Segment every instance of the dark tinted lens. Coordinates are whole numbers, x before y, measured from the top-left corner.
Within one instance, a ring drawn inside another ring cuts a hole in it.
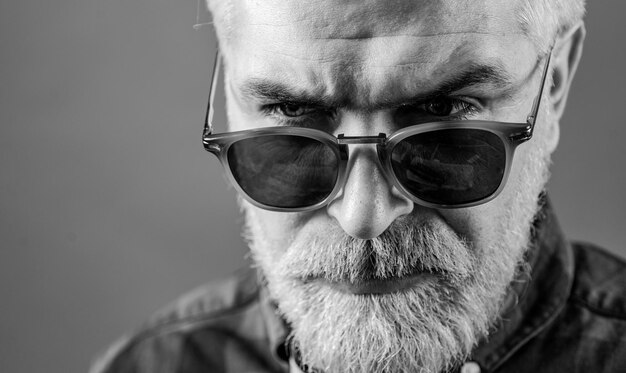
[[[391,162],[394,173],[404,187],[410,192],[421,199],[428,202],[447,205],[470,203],[492,195],[498,188],[504,175],[506,163],[506,153],[504,144],[498,136],[488,131],[473,129],[449,129],[423,133],[411,136],[401,141],[391,150]]]
[[[266,135],[241,140],[231,145],[227,155],[230,167],[235,179],[244,191],[254,200],[266,205],[285,208],[295,208],[311,206],[322,201],[331,193],[337,180],[339,167],[338,156],[331,147],[317,140],[306,137],[291,135]]]

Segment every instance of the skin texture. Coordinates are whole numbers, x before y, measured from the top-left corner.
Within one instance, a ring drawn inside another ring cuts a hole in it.
[[[558,143],[559,121],[580,54],[584,30],[581,26],[559,38],[553,54],[551,76],[554,86],[547,83],[534,137],[517,149],[508,182],[498,198],[479,206],[460,209],[431,209],[416,204],[400,193],[384,178],[373,145],[350,145],[349,177],[341,193],[327,206],[311,212],[284,213],[261,210],[242,200],[251,251],[285,317],[292,325],[307,362],[328,371],[437,371],[461,362],[496,319],[510,283],[518,272],[528,244],[531,221],[536,212],[537,198],[547,181],[549,158]],[[230,131],[280,125],[308,126],[347,136],[389,134],[405,126],[436,119],[422,108],[407,110],[398,103],[416,105],[415,97],[433,90],[469,66],[484,65],[497,66],[505,79],[465,87],[449,95],[478,108],[466,118],[524,123],[537,92],[545,55],[517,26],[511,4],[493,1],[283,1],[235,2],[219,7],[226,22],[217,25],[224,55]],[[324,108],[303,104],[290,107],[300,115],[295,120],[274,107],[282,102],[252,93],[259,82],[278,84],[322,102]],[[379,287],[355,286],[373,278],[393,282],[410,275],[416,277],[405,283]]]

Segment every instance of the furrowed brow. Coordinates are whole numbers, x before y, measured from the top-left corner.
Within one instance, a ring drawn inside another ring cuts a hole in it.
[[[427,101],[434,98],[451,95],[453,93],[473,86],[488,85],[496,89],[510,88],[513,83],[513,79],[504,68],[497,64],[468,64],[463,70],[451,77],[446,78],[435,88],[429,91],[420,93],[414,96],[385,99],[378,102],[373,102],[367,105],[369,110],[387,109],[414,103]],[[318,95],[288,86],[280,82],[257,78],[252,78],[243,83],[239,90],[245,98],[262,102],[273,102],[303,104],[314,106],[332,108],[347,107],[351,106],[349,102],[340,102],[335,98],[322,94]]]
[[[498,89],[510,86],[513,80],[509,73],[503,68],[497,65],[480,65],[472,64],[463,71],[457,75],[447,79],[434,91],[444,94],[448,94],[469,87],[479,85],[491,85]]]
[[[270,102],[293,103],[304,104],[323,107],[335,107],[336,103],[329,97],[320,96],[314,95],[298,89],[294,89],[282,83],[263,79],[254,78],[247,81],[241,86],[240,90],[242,95],[247,98],[263,102]]]
[[[513,88],[514,80],[508,72],[503,67],[498,64],[470,64],[461,71],[454,74],[453,76],[446,78],[433,89],[416,95],[409,98],[400,98],[396,100],[384,102],[376,105],[380,109],[387,107],[395,107],[407,104],[422,102],[430,100],[435,98],[448,96],[456,92],[469,88],[483,85],[492,87],[493,89],[504,90],[500,94],[505,95]]]

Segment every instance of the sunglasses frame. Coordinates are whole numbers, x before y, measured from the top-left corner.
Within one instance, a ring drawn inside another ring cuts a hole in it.
[[[534,100],[532,109],[525,123],[473,120],[441,121],[423,123],[406,127],[392,133],[389,137],[384,133],[374,136],[345,136],[341,134],[335,136],[320,130],[310,128],[277,126],[222,133],[212,134],[214,109],[212,104],[216,89],[215,82],[220,73],[221,59],[219,48],[216,53],[203,132],[203,143],[205,150],[216,155],[226,171],[227,178],[234,187],[247,201],[256,206],[267,210],[285,212],[298,212],[314,210],[329,204],[337,195],[344,186],[348,175],[347,170],[349,155],[348,145],[357,144],[376,144],[378,157],[385,177],[404,195],[416,203],[429,208],[448,209],[470,207],[485,203],[497,197],[504,187],[509,175],[516,147],[532,137],[549,68],[552,51],[552,46],[548,52],[543,72],[539,92]],[[478,200],[460,204],[438,204],[423,200],[409,192],[400,182],[393,171],[389,154],[399,142],[411,136],[444,129],[475,129],[493,133],[501,139],[505,149],[505,169],[497,189],[489,195]],[[329,146],[336,155],[339,161],[337,178],[333,189],[329,195],[321,201],[313,205],[302,207],[289,208],[272,206],[256,201],[244,191],[234,177],[228,161],[228,150],[233,143],[247,138],[274,135],[294,135],[313,139]]]

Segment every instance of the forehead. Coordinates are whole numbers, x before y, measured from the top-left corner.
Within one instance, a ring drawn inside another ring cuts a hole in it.
[[[238,25],[253,24],[257,21],[264,22],[268,25],[295,26],[293,30],[309,28],[312,35],[320,36],[353,38],[371,35],[380,35],[411,29],[415,31],[430,30],[434,26],[443,26],[455,32],[489,30],[494,23],[502,25],[504,29],[511,28],[509,21],[515,17],[517,0],[506,1],[482,0],[332,0],[315,0],[311,1],[293,0],[266,0],[260,1],[232,0],[229,11],[233,12],[233,20],[240,21]]]
[[[250,77],[277,79],[300,86],[324,86],[326,90],[334,91],[342,87],[352,87],[351,91],[370,92],[378,77],[381,81],[393,82],[393,76],[400,78],[409,71],[418,81],[420,74],[431,77],[467,63],[490,61],[513,68],[516,60],[531,51],[530,42],[524,43],[525,37],[516,18],[517,0],[507,1],[485,0],[365,0],[343,1],[339,0],[233,0],[226,9],[229,29],[225,50],[232,78],[241,80]]]
[[[266,0],[260,1],[230,0],[229,6],[224,7],[229,24],[231,41],[245,43],[254,40],[265,40],[269,37],[282,50],[292,42],[292,49],[297,49],[297,42],[305,41],[309,44],[315,44],[315,40],[364,40],[397,36],[401,35],[419,37],[459,34],[521,33],[516,17],[518,1],[470,0],[315,0],[308,1],[296,0]]]

